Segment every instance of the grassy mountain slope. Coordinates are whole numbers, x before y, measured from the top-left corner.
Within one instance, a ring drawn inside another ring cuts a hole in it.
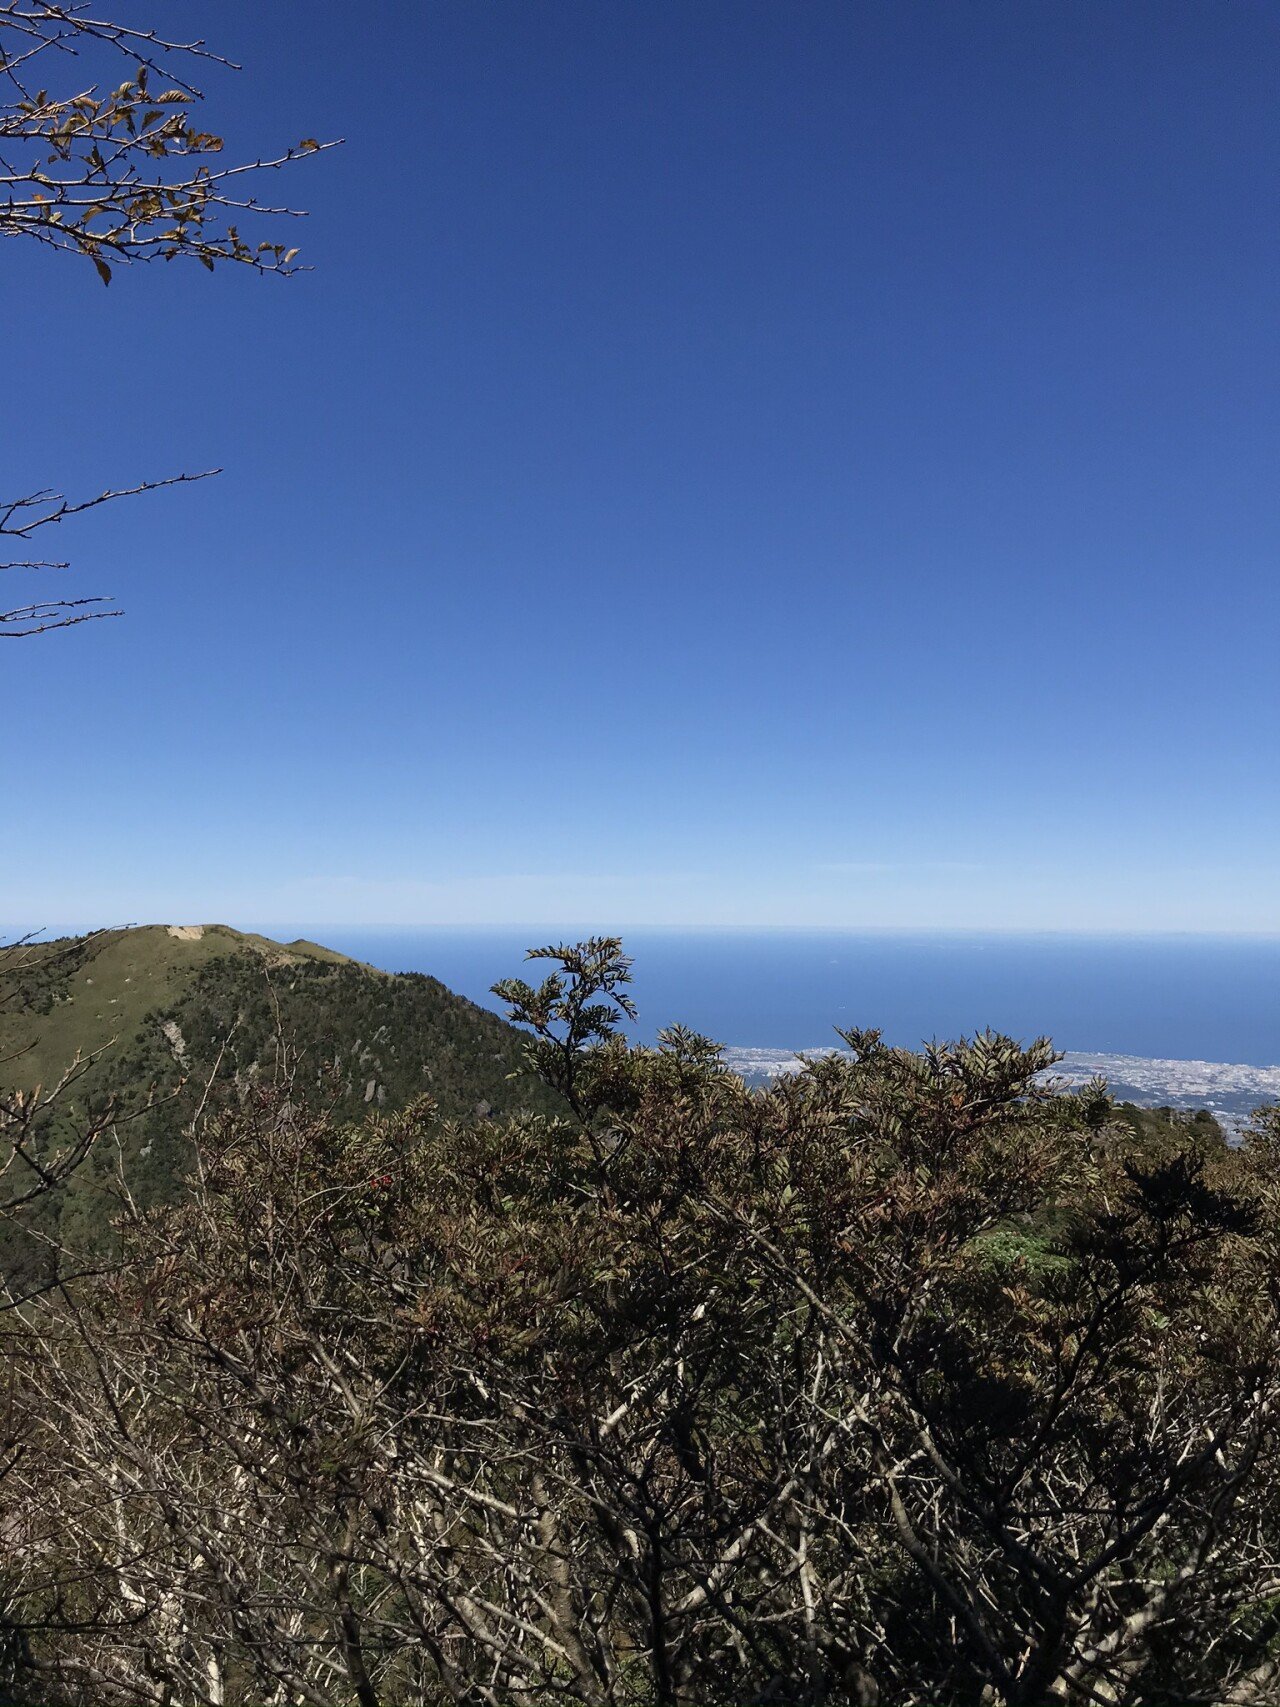
[[[54,1084],[73,1057],[97,1054],[136,1037],[151,1015],[180,1003],[199,974],[214,962],[231,956],[255,958],[264,970],[312,960],[327,965],[353,964],[334,951],[301,941],[285,945],[220,925],[190,927],[152,926],[104,932],[92,938],[67,939],[35,947],[11,979],[15,998],[0,1017],[0,1054],[22,1053],[6,1070],[6,1077],[22,1087]]]
[[[387,974],[307,941],[282,944],[217,925],[203,927],[141,927],[58,943],[14,960],[7,973],[8,998],[0,1012],[0,1079],[14,1089],[54,1084],[78,1054],[90,1063],[47,1122],[50,1144],[110,1098],[122,1111],[117,1144],[101,1145],[43,1215],[57,1218],[61,1232],[92,1243],[109,1216],[110,1180],[122,1152],[131,1189],[144,1202],[171,1195],[186,1169],[190,1147],[184,1129],[211,1075],[226,1095],[238,1095],[288,1062],[297,1094],[323,1101],[339,1119],[357,1120],[372,1109],[398,1107],[428,1092],[446,1115],[465,1118],[480,1110],[551,1109],[549,1093],[524,1070],[516,1029],[422,974]]]
[[[25,970],[8,1010],[0,1014],[0,1056],[9,1058],[3,1076],[15,1086],[51,1085],[76,1055],[96,1058],[71,1101],[77,1105],[108,1090],[124,1097],[200,1076],[221,1056],[224,1070],[251,1076],[273,1067],[281,1039],[301,1062],[303,1074],[354,1116],[367,1104],[396,1105],[429,1090],[448,1114],[467,1115],[480,1103],[542,1102],[542,1091],[529,1080],[515,1088],[508,1075],[521,1070],[518,1034],[506,1023],[421,974],[387,974],[310,942],[285,943],[213,924],[205,927],[150,926],[104,933],[96,938],[54,945]]]

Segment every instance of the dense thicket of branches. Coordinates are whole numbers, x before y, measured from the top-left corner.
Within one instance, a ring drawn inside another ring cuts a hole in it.
[[[9,1373],[1,1510],[4,1700],[36,1704],[514,1702],[1280,1702],[1279,1128],[1263,1118],[1242,1151],[1205,1148],[1191,1131],[1163,1145],[1113,1121],[1104,1094],[1051,1095],[1039,1078],[1052,1052],[990,1036],[911,1054],[850,1033],[849,1052],[759,1092],[723,1071],[710,1044],[677,1031],[655,1049],[627,1048],[610,1030],[626,968],[610,941],[569,952],[548,984],[503,987],[573,1117],[442,1125],[428,1103],[343,1131],[281,1085],[209,1105],[189,1202],[146,1216],[121,1203],[127,1260],[114,1276],[82,1279],[4,1315]]]

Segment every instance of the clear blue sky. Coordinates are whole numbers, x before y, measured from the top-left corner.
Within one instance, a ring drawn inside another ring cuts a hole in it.
[[[312,213],[295,237],[316,271],[287,283],[178,267],[133,270],[104,290],[90,269],[7,244],[4,485],[87,489],[221,463],[220,480],[106,512],[65,534],[80,590],[116,593],[127,619],[5,647],[1,693],[9,809],[0,867],[7,918],[39,925],[153,920],[791,924],[1280,929],[1280,478],[1280,12],[1271,3],[697,0],[176,2],[165,7],[245,62],[239,78],[212,78],[209,119],[239,149],[342,134],[347,145],[277,182]]]

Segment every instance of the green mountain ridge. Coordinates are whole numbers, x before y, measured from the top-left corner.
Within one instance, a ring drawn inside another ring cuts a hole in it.
[[[256,954],[265,970],[288,968],[305,959],[330,965],[357,964],[333,950],[301,940],[286,944],[219,924],[206,925],[154,925],[125,928],[33,945],[15,960],[8,979],[13,994],[7,1012],[0,1013],[0,1052],[10,1059],[5,1076],[23,1088],[56,1083],[74,1057],[94,1055],[136,1036],[151,1013],[181,1002],[193,980],[211,963],[224,958]]]
[[[293,1095],[324,1105],[336,1120],[356,1122],[372,1110],[400,1108],[426,1093],[446,1117],[464,1119],[488,1112],[551,1111],[552,1095],[525,1069],[520,1032],[422,973],[389,974],[307,940],[282,943],[216,923],[203,926],[142,926],[7,950],[0,1021],[0,1077],[9,1090],[51,1090],[77,1061],[75,1076],[42,1121],[42,1142],[52,1149],[110,1103],[120,1111],[109,1144],[100,1140],[84,1166],[41,1208],[46,1231],[93,1245],[113,1212],[112,1179],[122,1160],[132,1193],[144,1204],[171,1197],[187,1170],[191,1146],[185,1128],[211,1081],[220,1096],[244,1096],[255,1083],[289,1073]]]

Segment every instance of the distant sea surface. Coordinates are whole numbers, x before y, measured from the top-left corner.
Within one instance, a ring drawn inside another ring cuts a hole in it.
[[[1067,1057],[1056,1071],[1070,1083],[1102,1074],[1116,1096],[1149,1105],[1209,1106],[1229,1130],[1240,1131],[1257,1104],[1280,1100],[1280,938],[811,931],[675,932],[627,932],[624,945],[635,961],[632,992],[640,1010],[636,1036],[650,1042],[661,1027],[681,1022],[725,1045],[730,1065],[756,1083],[796,1067],[795,1054],[839,1045],[834,1027],[879,1027],[891,1044],[910,1046],[991,1028],[1025,1041],[1047,1034]],[[524,950],[549,936],[535,929],[399,931],[289,925],[262,927],[275,938],[310,937],[388,971],[426,972],[481,1005],[502,1010],[489,991],[496,979],[520,973],[536,980],[541,969],[524,964]]]
[[[797,1051],[836,1044],[835,1027],[878,1026],[890,1043],[908,1046],[990,1027],[1024,1040],[1047,1033],[1061,1049],[1073,1052],[1270,1066],[1280,1063],[1280,937],[1018,935],[825,931],[707,932],[669,933],[636,930],[625,935],[625,950],[635,958],[633,992],[640,1010],[639,1036],[650,1040],[659,1028],[679,1021],[733,1048]],[[534,978],[539,968],[522,964],[525,948],[541,939],[535,929],[406,931],[291,925],[262,927],[275,936],[307,935],[388,971],[426,971],[481,1005],[501,1008],[488,991],[497,979],[519,973]]]

